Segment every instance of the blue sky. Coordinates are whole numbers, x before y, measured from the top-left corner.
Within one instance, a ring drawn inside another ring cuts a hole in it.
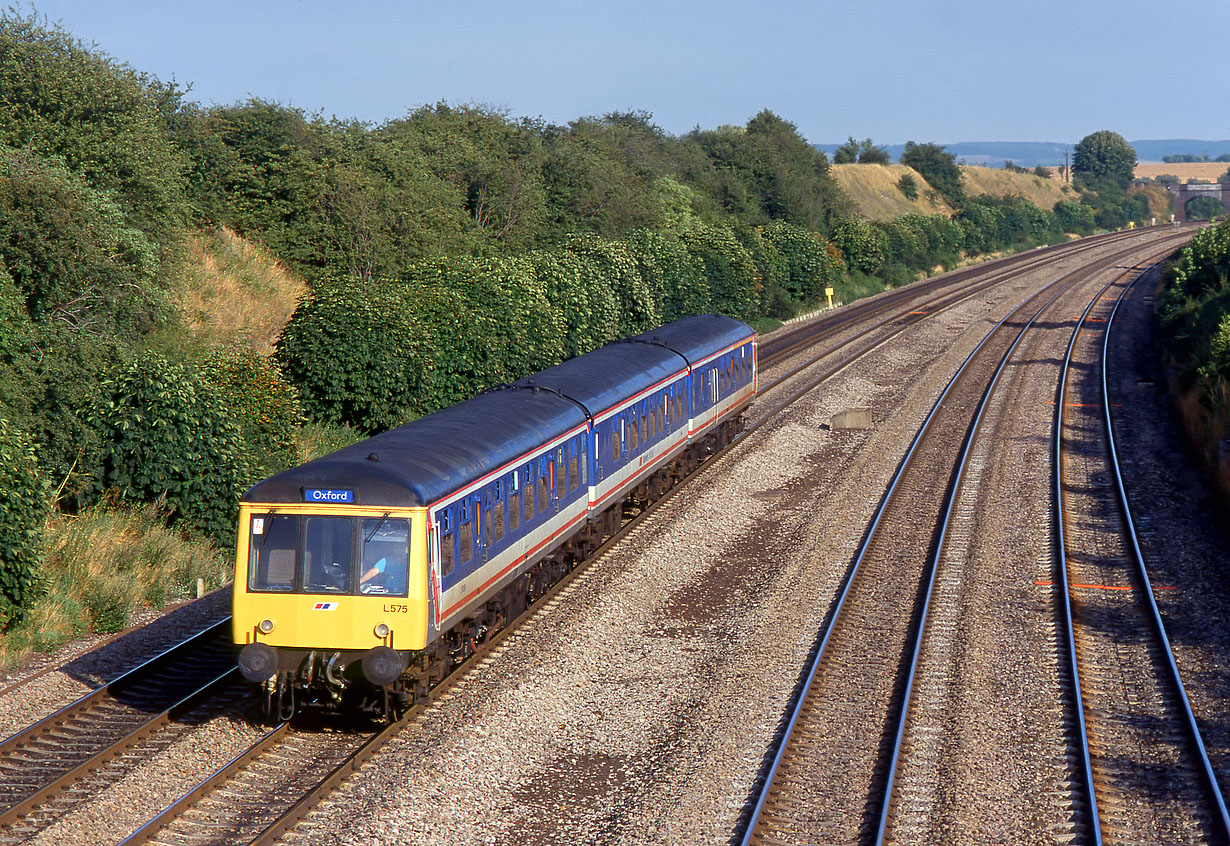
[[[384,0],[216,0],[208,3],[141,0],[40,0],[32,8],[115,58],[163,79],[191,86],[190,98],[208,106],[262,98],[333,116],[378,123],[433,102],[476,103],[554,123],[616,110],[641,109],[671,134],[742,122],[766,106],[792,122],[815,144],[867,137],[886,144],[915,141],[1018,140],[1072,142],[1097,129],[1114,129],[1129,138],[1230,138],[1230,80],[1216,41],[1230,31],[1230,2],[1219,0],[1040,0],[1004,5],[993,0],[823,0],[819,2],[644,0],[608,2],[437,0],[433,3]]]

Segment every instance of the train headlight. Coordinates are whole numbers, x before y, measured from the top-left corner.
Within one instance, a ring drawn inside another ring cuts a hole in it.
[[[374,633],[377,637],[382,639],[387,637],[390,632],[390,628],[386,623],[382,622],[376,625],[374,629]]]
[[[259,622],[257,627],[260,632],[267,635],[273,631],[275,626],[273,620],[269,619],[264,619]]]

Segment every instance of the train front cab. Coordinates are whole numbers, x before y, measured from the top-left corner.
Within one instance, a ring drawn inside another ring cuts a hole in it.
[[[393,683],[406,667],[406,652],[424,649],[428,631],[428,602],[426,508],[392,509],[309,503],[268,504],[243,502],[240,507],[233,614],[233,641],[241,647],[239,667],[247,680],[265,685],[271,710],[287,715],[293,710],[295,694],[324,695],[339,700],[344,689],[364,680],[376,689]]]

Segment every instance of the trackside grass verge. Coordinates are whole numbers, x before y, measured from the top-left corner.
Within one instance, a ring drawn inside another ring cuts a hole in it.
[[[46,552],[39,598],[24,620],[0,636],[0,666],[10,666],[31,652],[50,652],[69,639],[89,633],[110,634],[127,627],[135,611],[143,607],[159,609],[168,603],[196,596],[198,578],[203,580],[205,591],[216,589],[231,578],[231,554],[200,538],[187,538],[166,526],[159,506],[149,505],[139,508],[97,506],[74,516],[56,514],[48,525],[45,536]]]

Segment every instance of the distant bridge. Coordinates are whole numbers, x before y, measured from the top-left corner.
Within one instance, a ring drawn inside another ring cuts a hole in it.
[[[1213,198],[1220,202],[1223,208],[1230,214],[1230,190],[1226,190],[1229,186],[1222,183],[1210,184],[1194,183],[1192,184],[1177,184],[1167,186],[1168,191],[1173,195],[1175,220],[1179,222],[1187,222],[1186,206],[1189,201],[1198,197],[1205,196]]]

